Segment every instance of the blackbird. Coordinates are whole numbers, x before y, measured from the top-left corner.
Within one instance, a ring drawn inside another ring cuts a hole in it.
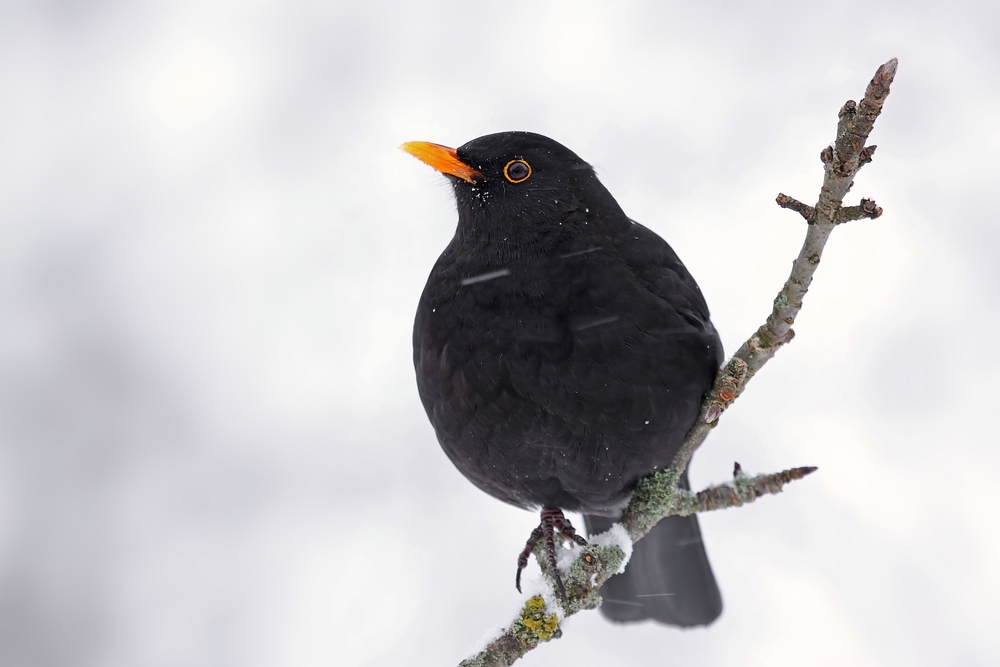
[[[413,332],[414,362],[420,397],[445,454],[471,482],[494,497],[518,507],[541,510],[541,520],[519,558],[516,583],[537,541],[543,539],[550,570],[565,595],[555,562],[557,534],[585,545],[562,511],[582,512],[589,536],[609,529],[626,505],[638,479],[668,465],[694,422],[722,361],[723,349],[700,288],[670,246],[654,232],[628,218],[587,162],[556,141],[530,132],[505,132],[479,137],[456,149],[424,142],[407,142],[401,148],[446,175],[453,185],[458,211],[457,232],[434,265],[420,299]],[[696,516],[665,518],[636,546],[626,570],[604,583],[602,612],[613,621],[653,620],[677,626],[707,625],[721,614],[721,598],[701,538]]]

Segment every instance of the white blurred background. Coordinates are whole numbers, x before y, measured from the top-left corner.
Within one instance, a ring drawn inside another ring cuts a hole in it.
[[[880,146],[849,198],[874,197],[886,214],[836,230],[796,328],[798,336],[758,377],[694,460],[693,481],[699,486],[727,479],[736,459],[751,473],[817,464],[818,474],[750,507],[704,516],[701,524],[726,605],[723,617],[708,629],[683,631],[650,625],[616,627],[591,612],[569,620],[564,637],[525,658],[526,665],[994,665],[1000,663],[1000,499],[995,352],[1000,272],[996,195],[1000,163],[1000,6],[993,2],[409,3],[34,0],[0,2],[0,664],[11,667],[453,665],[519,606],[513,580],[515,557],[538,518],[479,493],[445,459],[418,402],[411,365],[410,326],[423,281],[456,224],[450,190],[443,178],[395,148],[408,139],[458,145],[484,133],[521,128],[553,136],[593,163],[628,214],[669,239],[702,285],[730,353],[763,320],[804,235],[802,219],[772,202],[779,191],[814,202],[822,175],[819,151],[833,139],[838,107],[860,96],[879,63],[900,57],[897,81],[871,140]]]

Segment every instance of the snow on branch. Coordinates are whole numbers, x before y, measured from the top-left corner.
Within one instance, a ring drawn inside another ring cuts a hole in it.
[[[771,313],[766,320],[721,369],[697,419],[669,467],[640,480],[620,521],[607,533],[595,537],[587,546],[573,548],[559,569],[566,589],[566,598],[558,598],[551,590],[552,581],[541,546],[534,552],[550,588],[545,594],[531,596],[524,604],[517,618],[482,650],[461,663],[461,667],[506,667],[540,644],[561,636],[561,620],[579,611],[599,607],[601,600],[598,589],[608,578],[623,569],[632,544],[640,539],[662,518],[740,506],[765,495],[780,493],[784,485],[816,471],[814,467],[795,468],[772,474],[747,477],[736,463],[733,481],[692,494],[677,485],[692,456],[718,422],[721,415],[742,392],[749,381],[794,335],[792,327],[818,266],[828,237],[837,225],[854,220],[879,218],[883,211],[871,199],[862,199],[859,205],[843,207],[843,201],[861,167],[870,162],[877,146],[865,144],[887,97],[897,69],[895,57],[878,68],[860,103],[850,100],[840,108],[836,139],[819,154],[826,174],[816,204],[811,206],[780,193],[776,200],[779,206],[798,212],[807,221],[805,241],[794,263],[789,277],[775,299]]]

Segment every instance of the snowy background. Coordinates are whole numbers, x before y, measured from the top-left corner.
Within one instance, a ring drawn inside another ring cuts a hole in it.
[[[696,486],[727,479],[736,459],[751,473],[815,464],[821,471],[779,497],[702,518],[703,531],[725,601],[724,616],[708,629],[682,631],[649,625],[614,627],[592,612],[569,620],[564,638],[532,653],[523,665],[994,665],[1000,663],[1000,502],[995,333],[1000,325],[1000,238],[995,199],[1000,171],[1000,5],[994,2],[487,3],[199,2],[141,3],[53,0],[0,3],[0,665],[61,667],[450,665],[516,609],[515,558],[537,517],[486,497],[454,470],[438,447],[418,401],[411,367],[410,326],[425,276],[455,228],[451,193],[443,178],[396,148],[405,140],[456,144],[496,130],[525,129],[551,135],[591,162],[627,212],[672,242],[704,289],[729,352],[762,321],[803,237],[803,221],[772,202],[779,191],[812,202],[821,179],[820,151],[833,137],[838,107],[859,95],[879,64],[898,55],[900,73],[871,141],[880,147],[849,198],[872,197],[887,211],[880,220],[853,222],[835,232],[790,345],[758,377],[694,460]]]

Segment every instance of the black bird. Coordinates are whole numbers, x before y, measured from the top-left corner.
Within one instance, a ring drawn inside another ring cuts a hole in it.
[[[544,538],[551,570],[562,590],[555,563],[555,532],[585,545],[561,511],[583,512],[589,535],[605,531],[622,512],[638,479],[668,465],[697,416],[723,358],[722,345],[699,287],[669,245],[652,231],[629,219],[586,161],[552,139],[525,131],[486,135],[455,149],[423,142],[408,142],[402,148],[446,175],[454,186],[458,212],[457,232],[434,266],[419,302],[413,336],[418,392],[444,451],[461,472],[481,490],[518,507],[541,510],[541,521],[518,560],[517,582],[536,541]],[[704,550],[696,516],[667,518],[638,543],[624,573],[611,578],[602,589],[604,615],[616,621],[654,620],[678,626],[707,625],[721,614],[721,597]]]

